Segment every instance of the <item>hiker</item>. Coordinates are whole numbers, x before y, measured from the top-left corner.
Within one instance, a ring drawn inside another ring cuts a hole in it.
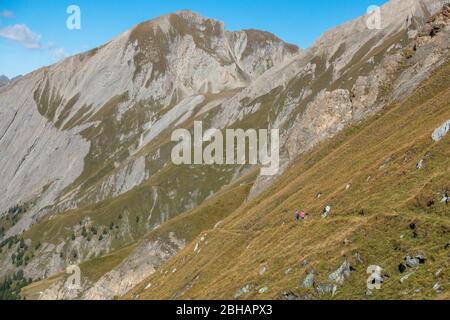
[[[295,218],[296,222],[299,222],[301,217],[301,216],[298,210],[295,212]]]
[[[306,214],[304,210],[302,210],[301,214],[300,212],[300,217],[302,221],[303,222],[304,222],[306,218]]]
[[[329,205],[327,206],[323,209],[322,216],[322,218],[324,218],[328,217],[329,213],[330,215],[331,207]]]

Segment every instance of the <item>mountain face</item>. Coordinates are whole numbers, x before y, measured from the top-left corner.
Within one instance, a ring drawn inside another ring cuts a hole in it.
[[[124,193],[148,179],[162,167],[167,159],[150,163],[152,158],[160,158],[161,149],[153,147],[151,156],[147,150],[169,128],[192,119],[203,108],[207,108],[246,86],[266,70],[298,52],[298,48],[284,43],[272,35],[257,31],[227,32],[219,22],[203,18],[190,12],[181,12],[139,25],[102,47],[88,53],[70,58],[56,65],[33,72],[7,90],[1,92],[2,112],[2,149],[6,156],[2,158],[2,175],[5,179],[0,187],[4,195],[0,201],[0,210],[5,210],[19,203],[36,202],[21,221],[7,235],[12,236],[28,228],[35,218],[47,215],[48,206],[57,206],[52,210],[63,211],[98,202]],[[26,134],[18,127],[21,122],[28,126]]]
[[[10,257],[17,248],[3,253],[0,262],[3,274],[13,273],[20,264],[28,278],[43,278],[64,270],[66,265],[106,254],[132,242],[179,214],[195,207],[241,175],[242,167],[201,168],[175,167],[170,160],[171,151],[170,134],[175,127],[190,127],[193,119],[206,119],[218,105],[250,84],[268,69],[285,61],[299,52],[297,47],[285,43],[269,33],[250,30],[228,33],[220,22],[203,18],[191,12],[179,12],[141,24],[101,47],[87,53],[69,58],[55,65],[35,71],[0,90],[0,173],[2,177],[0,184],[2,221],[1,238],[7,242],[25,239],[27,250],[40,243],[38,252],[20,255],[18,260],[12,262]],[[101,209],[105,214],[90,214]],[[48,228],[59,224],[61,229]]]
[[[99,48],[67,59],[55,65],[35,71],[0,89],[0,192],[1,232],[0,277],[22,270],[26,278],[43,279],[23,291],[29,297],[46,299],[111,299],[125,294],[147,277],[164,268],[168,259],[194,244],[196,253],[204,240],[204,231],[222,227],[229,217],[249,209],[247,200],[261,197],[277,181],[277,177],[261,177],[257,168],[246,166],[174,166],[170,159],[171,149],[170,134],[176,128],[192,129],[194,120],[202,120],[205,126],[216,128],[279,128],[281,136],[282,174],[292,164],[325,141],[379,113],[387,106],[407,98],[435,71],[447,63],[449,43],[448,8],[442,0],[393,0],[381,9],[382,25],[380,29],[367,28],[367,15],[325,33],[310,49],[300,50],[268,33],[255,30],[227,32],[222,23],[185,11],[161,17],[141,24]],[[83,276],[82,291],[67,290],[64,269],[70,264],[80,264]],[[185,288],[171,293],[171,297],[182,297],[191,286],[184,282]],[[233,229],[228,224],[220,239],[225,241]],[[250,227],[253,215],[246,222]]]

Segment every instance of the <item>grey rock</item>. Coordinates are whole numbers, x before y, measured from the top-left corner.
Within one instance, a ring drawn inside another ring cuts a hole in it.
[[[443,137],[447,136],[446,135],[450,130],[450,120],[449,120],[443,124],[433,132],[432,137],[432,139],[436,142],[440,141]]]
[[[346,259],[344,262],[336,271],[329,275],[329,279],[332,281],[333,281],[338,284],[343,284],[346,278],[350,277],[352,271],[351,268],[350,264]]]
[[[374,273],[372,276],[372,284],[383,284],[384,282],[384,278],[381,274],[381,273],[377,272],[379,273]]]
[[[416,167],[418,170],[421,170],[425,168],[425,163],[423,159],[419,161]]]
[[[178,239],[174,233],[169,233],[167,242],[146,240],[139,243],[135,250],[125,259],[120,264],[100,278],[92,287],[85,291],[82,297],[83,300],[110,300],[117,296],[123,295],[146,278],[151,275],[166,261],[172,257],[178,252],[184,248],[186,244],[184,240]],[[177,271],[174,268],[172,272]]]
[[[306,277],[301,285],[302,288],[310,288],[314,286],[315,277],[315,273],[314,272],[310,272]]]
[[[292,292],[286,292],[282,294],[284,295],[283,296],[285,300],[294,301],[301,300],[299,296],[298,296]]]
[[[253,290],[254,286],[252,284],[248,284],[242,288],[238,290],[234,296],[235,300],[236,299],[244,295],[248,294]]]
[[[362,264],[364,263],[364,260],[362,256],[357,252],[353,255],[357,263]]]
[[[415,258],[419,263],[420,264],[425,264],[426,260],[425,256],[423,254],[419,253],[418,253]]]
[[[405,261],[407,266],[411,268],[415,268],[419,266],[420,262],[419,259],[410,257],[411,256],[407,256],[406,258],[405,256]]]
[[[260,294],[264,294],[268,292],[269,290],[269,288],[267,287],[262,287],[262,288],[258,290],[259,295]]]
[[[432,289],[437,293],[443,292],[442,291],[442,285],[441,287],[440,283],[436,283],[433,287]]]
[[[268,269],[267,265],[264,265],[260,267],[259,271],[259,275],[262,276],[266,273]]]
[[[334,294],[337,290],[337,286],[332,284],[318,284],[316,287],[316,291],[321,295],[334,295]]]

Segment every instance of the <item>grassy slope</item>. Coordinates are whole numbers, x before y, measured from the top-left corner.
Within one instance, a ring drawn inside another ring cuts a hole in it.
[[[168,237],[171,232],[179,239],[183,239],[188,243],[195,239],[201,232],[212,228],[223,219],[233,212],[245,202],[252,187],[257,175],[257,171],[253,171],[208,199],[198,207],[191,210],[169,221],[146,236],[145,239],[150,240],[154,240]]]
[[[198,207],[170,220],[144,237],[148,240],[169,241],[169,236],[172,232],[179,239],[181,239],[188,243],[194,239],[203,231],[213,228],[216,224],[238,208],[246,199],[255,180],[257,171],[248,174],[208,199]],[[137,242],[115,251],[110,254],[84,262],[80,265],[81,273],[83,278],[87,278],[90,282],[96,282],[105,274],[117,266],[127,257],[134,252]],[[56,282],[66,278],[68,276],[64,273],[32,284],[22,290],[22,296],[28,300],[37,299],[40,292],[44,291]]]
[[[129,299],[212,298],[233,298],[237,290],[248,284],[254,285],[255,289],[268,286],[268,293],[258,294],[256,289],[240,298],[280,298],[283,292],[291,290],[303,298],[331,298],[331,296],[320,296],[312,289],[303,289],[298,286],[310,270],[316,270],[316,283],[329,283],[328,275],[339,267],[346,256],[356,270],[337,291],[336,299],[394,299],[449,298],[449,251],[443,247],[450,242],[450,208],[439,202],[442,188],[450,188],[450,135],[438,143],[432,142],[431,133],[450,117],[450,64],[442,67],[404,102],[391,106],[380,114],[357,126],[348,129],[333,139],[319,146],[303,157],[268,191],[253,201],[244,205],[231,215],[220,228],[203,233],[204,241],[197,240],[172,259],[155,274],[138,286],[125,297]],[[422,251],[427,257],[427,263],[401,285],[398,266],[406,255]],[[367,266],[376,264],[382,266],[389,277],[381,289],[366,297]],[[310,215],[306,224],[296,224],[293,220],[293,209],[306,209]],[[320,219],[320,211],[327,204],[332,204],[332,215],[326,220]],[[433,292],[432,287],[438,281],[446,290],[440,295]],[[417,170],[416,165],[420,159],[425,159],[425,170]],[[417,225],[416,237],[408,226],[413,222]],[[442,267],[443,271],[438,280],[433,274]],[[357,252],[364,260],[359,264],[354,257]],[[267,266],[267,272],[260,276],[260,266]],[[193,249],[200,243],[200,254]],[[324,193],[320,199],[315,198],[318,192]],[[144,289],[148,283],[152,284],[151,289]],[[427,206],[432,199],[436,205]],[[352,188],[346,190],[348,182]]]

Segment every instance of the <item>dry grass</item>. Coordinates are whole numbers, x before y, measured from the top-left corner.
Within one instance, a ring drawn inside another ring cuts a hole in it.
[[[430,137],[433,130],[450,118],[450,65],[445,65],[403,102],[389,107],[378,115],[357,126],[348,129],[333,139],[322,144],[303,157],[268,191],[240,208],[226,219],[221,228],[203,233],[204,241],[198,239],[125,297],[129,299],[212,299],[233,298],[237,290],[248,284],[253,284],[255,289],[267,286],[270,290],[262,295],[255,290],[240,298],[253,299],[281,298],[283,292],[291,290],[303,298],[328,299],[332,296],[319,296],[313,289],[300,289],[299,285],[309,270],[316,270],[316,283],[329,283],[328,277],[347,257],[356,270],[339,289],[335,299],[431,299],[448,298],[449,282],[449,251],[443,247],[450,241],[450,208],[439,202],[439,192],[450,187],[450,136],[435,144]],[[407,254],[413,254],[422,251],[428,259],[409,280],[401,285],[398,266]],[[381,290],[366,297],[367,266],[381,265],[389,276]],[[306,224],[296,224],[292,217],[294,209],[305,209],[310,215]],[[321,209],[328,204],[332,205],[332,214],[326,221],[320,218]],[[435,293],[432,288],[437,281],[446,290],[441,294]],[[416,170],[416,164],[421,159],[425,160],[426,169]],[[258,269],[266,264],[269,270],[261,276]],[[355,253],[361,254],[364,263],[357,263]],[[417,226],[416,234],[408,227],[413,221]],[[443,272],[438,279],[433,274],[442,267]],[[201,253],[193,252],[199,242]],[[315,198],[318,192],[324,195],[319,199]],[[144,289],[148,283],[152,283],[151,289]],[[301,263],[306,260],[310,262],[305,266]],[[351,189],[345,189],[350,182]]]
[[[219,222],[233,212],[244,203],[256,178],[257,171],[253,171],[218,192],[199,206],[170,220],[151,232],[145,236],[145,240],[165,241],[170,242],[170,235],[173,234],[178,238],[188,243],[197,237],[201,232],[212,228]],[[133,243],[104,256],[100,257],[81,263],[80,267],[83,278],[87,280],[91,283],[98,281],[102,276],[116,267],[133,252],[138,243]],[[41,240],[49,235],[58,236],[64,233],[63,229],[69,225],[76,223],[80,216],[75,213],[71,215],[60,216],[57,220],[39,224],[39,229],[35,229],[33,234],[28,233],[26,237],[35,238],[38,234]],[[67,274],[59,274],[59,275],[31,284],[22,290],[22,296],[28,300],[37,299],[41,293],[57,282],[66,278]],[[97,211],[95,215],[97,218],[103,214]],[[120,207],[117,203],[111,208]]]

